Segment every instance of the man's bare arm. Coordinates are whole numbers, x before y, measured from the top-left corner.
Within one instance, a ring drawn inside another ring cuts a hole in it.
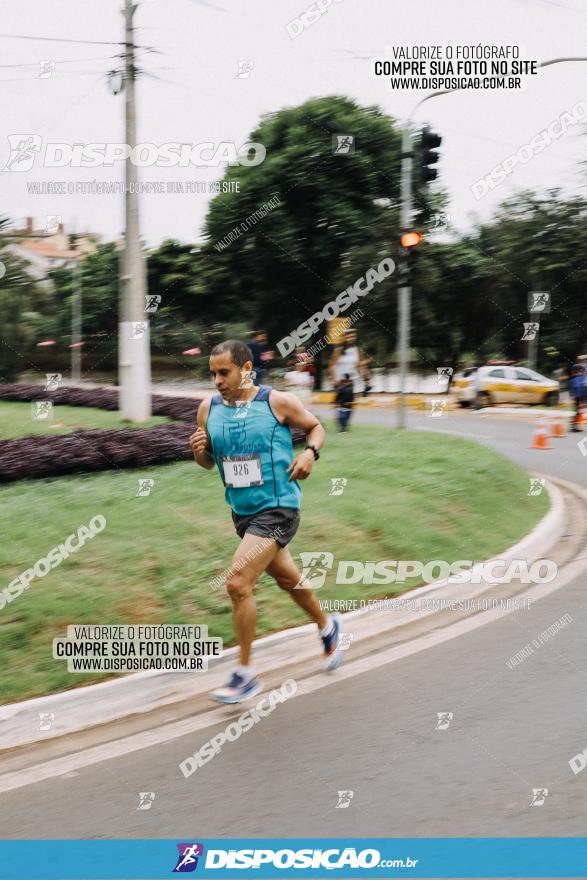
[[[315,446],[319,449],[323,446],[325,438],[325,430],[315,415],[309,412],[297,396],[291,393],[272,390],[270,396],[270,404],[277,418],[283,423],[292,428],[298,428],[306,432],[307,444]],[[290,473],[289,481],[296,479],[305,479],[310,475],[315,459],[312,449],[306,449],[293,459],[292,463],[288,469]]]
[[[206,422],[210,406],[210,399],[205,399],[199,406],[197,412],[197,428],[195,433],[190,436],[189,443],[196,461],[199,466],[209,470],[215,466],[215,461],[212,452],[212,447],[206,429]]]

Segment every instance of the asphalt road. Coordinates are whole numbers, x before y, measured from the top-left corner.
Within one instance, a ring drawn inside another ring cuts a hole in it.
[[[418,836],[569,836],[585,834],[587,772],[574,775],[568,761],[587,746],[587,707],[585,699],[586,579],[580,577],[531,607],[415,655],[381,666],[374,654],[372,669],[356,676],[286,702],[185,780],[177,765],[223,728],[224,724],[1,795],[0,820],[4,838],[191,838],[266,836]],[[443,430],[465,435],[501,451],[525,467],[587,485],[587,461],[577,449],[577,434],[558,441],[553,452],[527,450],[532,428],[530,423],[480,415],[453,413],[441,421],[410,412],[411,428]],[[565,613],[573,619],[564,629],[516,666],[508,668],[507,661]],[[364,410],[356,419],[383,424],[393,423],[393,413]],[[155,798],[149,810],[138,810],[139,792],[154,792]],[[453,713],[447,729],[436,729],[439,712]],[[542,805],[531,805],[534,789],[549,789]],[[340,790],[354,793],[346,807],[337,806]],[[227,708],[227,721],[236,715]]]

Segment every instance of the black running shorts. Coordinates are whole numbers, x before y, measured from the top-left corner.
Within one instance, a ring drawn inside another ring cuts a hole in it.
[[[232,517],[237,534],[242,539],[246,533],[265,538],[274,538],[281,547],[285,547],[294,537],[300,524],[300,508],[269,508],[250,515],[239,515],[232,512]]]

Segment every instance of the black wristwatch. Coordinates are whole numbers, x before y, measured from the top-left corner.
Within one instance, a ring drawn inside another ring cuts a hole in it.
[[[317,460],[320,458],[320,454],[318,449],[315,445],[311,444],[307,444],[309,445],[306,445],[305,449],[311,449],[314,455],[314,459]]]

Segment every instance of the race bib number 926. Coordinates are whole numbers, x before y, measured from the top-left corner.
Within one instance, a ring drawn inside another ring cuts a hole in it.
[[[263,485],[260,453],[251,455],[231,456],[226,456],[222,458],[222,462],[225,485],[230,488],[244,488]]]

